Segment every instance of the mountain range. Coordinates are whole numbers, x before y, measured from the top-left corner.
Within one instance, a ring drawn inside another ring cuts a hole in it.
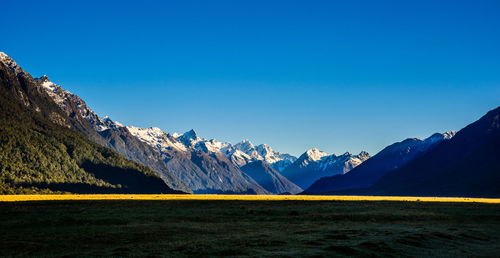
[[[439,135],[434,135],[423,141],[409,139],[388,147],[347,175],[324,178],[318,181],[304,192],[310,194],[375,195],[406,196],[447,196],[454,197],[458,196],[479,197],[500,197],[500,106],[489,112],[477,121],[456,132],[451,132]]]
[[[372,186],[381,178],[388,173],[397,169],[426,152],[442,141],[451,139],[455,134],[454,130],[443,134],[437,133],[423,140],[416,138],[409,138],[403,141],[395,143],[385,148],[365,162],[355,168],[347,174],[341,174],[329,177],[322,178],[306,189],[305,193],[322,193],[350,189],[366,188]]]
[[[92,142],[117,152],[127,159],[146,166],[154,171],[165,183],[169,188],[188,193],[229,193],[252,194],[277,194],[288,193],[295,194],[304,190],[281,174],[288,168],[296,163],[297,158],[289,154],[276,152],[269,146],[265,144],[255,145],[247,140],[234,144],[199,137],[195,131],[191,130],[183,134],[173,134],[167,133],[156,127],[142,128],[131,126],[126,126],[107,117],[100,117],[78,96],[66,90],[54,83],[45,75],[39,78],[33,78],[12,59],[2,52],[0,60],[6,67],[6,72],[12,72],[14,77],[31,77],[29,87],[35,89],[37,94],[44,97],[44,101],[58,107],[57,117],[52,117],[51,122],[80,133],[85,138]]]
[[[316,181],[324,177],[335,175],[345,174],[371,157],[367,152],[362,152],[357,155],[353,155],[347,152],[338,156],[334,154],[328,154],[317,149],[314,148],[307,151],[303,154],[292,164],[283,171],[283,175],[284,175],[305,190]]]
[[[266,144],[255,145],[246,139],[236,144],[200,137],[193,129],[181,134],[165,132],[157,127],[142,128],[122,124],[107,117],[99,116],[79,97],[54,83],[46,76],[34,78],[4,53],[0,51],[0,193],[70,192],[75,193],[182,193],[271,194],[349,194],[382,195],[469,196],[498,196],[500,167],[499,108],[491,111],[479,120],[457,132],[437,133],[425,139],[410,138],[390,145],[372,157],[363,151],[355,155],[348,152],[340,155],[326,153],[315,148],[308,150],[297,158],[292,155],[275,151]]]

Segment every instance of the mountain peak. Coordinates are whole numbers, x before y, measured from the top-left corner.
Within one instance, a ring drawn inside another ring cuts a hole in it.
[[[266,144],[261,144],[255,147],[255,148],[259,153],[259,154],[263,156],[272,155],[274,151],[273,151],[271,147]]]
[[[254,150],[255,147],[254,146],[249,140],[246,139],[236,144],[235,146],[242,151],[246,153],[251,151]]]
[[[361,157],[370,157],[370,154],[369,153],[365,151],[362,151],[356,156]]]
[[[316,148],[313,148],[306,151],[305,154],[308,158],[314,161],[320,160],[323,156],[324,157],[329,155],[325,152],[321,151],[320,150]]]
[[[432,142],[437,142],[443,140],[448,140],[452,138],[456,133],[455,131],[446,131],[448,132],[440,133],[436,133],[425,139],[424,141],[434,143]]]
[[[37,79],[39,81],[43,83],[43,82],[47,82],[50,81],[49,77],[46,75],[42,75],[41,77]]]
[[[0,60],[3,61],[7,59],[12,59],[5,53],[0,51]]]
[[[269,145],[265,144],[261,144],[257,146],[256,147],[256,148],[267,149],[271,148],[270,147]]]
[[[5,53],[4,52],[0,52],[0,62],[4,63],[6,66],[17,74],[24,73],[24,70],[9,56]]]
[[[165,133],[158,127],[149,127],[149,129],[148,127],[149,131],[159,134]]]
[[[450,139],[456,135],[457,131],[451,130],[443,133],[444,139]]]
[[[243,140],[239,143],[247,145],[252,145],[253,147],[253,144],[250,140],[246,139]]]
[[[193,140],[197,138],[197,135],[195,131],[193,130],[195,129],[192,129],[188,131],[181,135],[185,139]]]
[[[62,88],[51,81],[47,75],[44,75],[36,79],[36,81],[49,92],[55,92],[59,89],[63,89]],[[67,92],[69,93],[68,90]]]
[[[113,121],[109,116],[104,116],[101,120],[101,122],[97,129],[99,131],[104,131],[110,129],[111,129],[115,130],[120,128],[125,127],[125,126],[117,121]]]
[[[195,142],[199,139],[196,133],[193,129],[192,129],[177,137],[178,140],[187,147],[189,147],[195,144]]]

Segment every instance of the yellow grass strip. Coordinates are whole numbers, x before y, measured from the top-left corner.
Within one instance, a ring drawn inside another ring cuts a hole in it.
[[[0,202],[33,201],[46,201],[69,200],[227,200],[250,201],[282,201],[286,200],[307,201],[410,201],[433,202],[459,202],[482,203],[500,203],[500,199],[496,198],[472,198],[450,197],[410,197],[388,196],[326,196],[304,195],[194,195],[162,194],[158,195],[144,194],[87,194],[83,195],[0,195]]]

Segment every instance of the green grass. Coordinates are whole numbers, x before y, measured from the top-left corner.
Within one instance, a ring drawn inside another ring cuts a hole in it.
[[[0,256],[69,256],[73,257],[102,256],[225,256],[365,256],[369,255],[390,256],[500,256],[500,204],[393,202],[345,202],[261,201],[255,202],[237,201],[42,201],[40,202],[0,203]]]

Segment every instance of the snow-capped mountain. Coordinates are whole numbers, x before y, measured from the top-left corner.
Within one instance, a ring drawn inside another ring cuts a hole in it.
[[[154,169],[165,181],[169,186],[184,191],[188,190],[200,193],[269,193],[252,178],[241,171],[240,167],[256,160],[268,160],[273,163],[282,162],[269,147],[258,149],[263,156],[257,153],[252,158],[231,144],[212,139],[208,140],[197,136],[195,131],[191,130],[181,135],[167,133],[156,127],[142,128],[131,126],[125,126],[107,117],[99,117],[81,98],[49,80],[48,76],[42,76],[36,80],[41,90],[45,91],[49,96],[71,119],[71,127],[81,132],[95,142],[115,150],[130,159],[144,164]],[[279,182],[278,185],[283,185],[291,192],[297,192],[297,187],[288,182]],[[283,186],[274,189],[284,190]]]
[[[248,140],[244,140],[234,145],[230,143],[218,141],[214,139],[210,139],[200,138],[195,131],[192,129],[182,134],[175,133],[171,135],[169,133],[169,142],[162,142],[160,135],[165,135],[166,133],[161,134],[158,132],[151,132],[141,135],[137,133],[133,133],[135,135],[144,141],[156,145],[161,145],[173,147],[177,147],[181,144],[185,147],[185,151],[190,148],[209,153],[222,153],[235,164],[240,167],[241,167],[251,162],[260,160],[269,163],[275,169],[282,172],[287,166],[294,162],[297,158],[289,154],[276,152],[271,147],[266,144],[254,145]],[[151,135],[156,135],[156,141],[152,143]],[[136,131],[139,129],[135,127],[127,127],[132,131]],[[143,132],[154,130],[150,128],[148,129],[142,129]]]
[[[371,157],[367,152],[362,152],[357,155],[354,155],[348,152],[341,155],[329,154],[314,148],[309,150],[308,150],[303,154],[294,162],[283,171],[283,175],[299,186],[305,189],[317,180],[323,177],[346,173]]]
[[[299,158],[294,164],[301,168],[312,167],[316,170],[321,171],[337,170],[339,174],[348,172],[353,168],[357,166],[369,158],[371,157],[367,152],[361,151],[358,155],[354,155],[348,152],[341,155],[331,154],[326,153],[315,148],[308,150],[302,155]]]
[[[47,92],[52,99],[71,119],[71,127],[81,132],[95,142],[115,150],[126,157],[150,167],[158,173],[167,184],[175,189],[204,193],[254,193],[265,194],[269,193],[251,178],[245,174],[222,154],[209,155],[199,150],[200,146],[195,143],[202,140],[197,137],[194,131],[187,132],[178,139],[164,132],[158,128],[141,128],[123,125],[107,117],[100,117],[78,96],[63,89],[58,85],[50,81],[46,75],[37,80],[39,87]]]
[[[308,150],[303,154],[302,154],[296,162],[296,166],[297,165],[301,167],[305,167],[312,163],[315,163],[322,160],[324,157],[328,156],[328,153],[321,151],[317,148],[313,148]]]
[[[297,158],[289,154],[274,151],[271,147],[266,144],[262,144],[255,146],[248,140],[244,140],[236,144],[232,147],[242,152],[236,152],[232,155],[238,155],[239,158],[244,159],[251,161],[255,161],[260,160],[265,161],[270,164],[271,164],[273,168],[280,172],[281,172],[288,166],[294,162]],[[246,153],[246,156],[242,155]]]
[[[296,158],[288,154],[282,154],[274,151],[269,146],[264,144],[255,146],[250,142],[246,140],[234,145],[230,143],[218,141],[214,139],[207,139],[199,137],[194,130],[190,130],[182,134],[172,134],[166,133],[158,128],[140,128],[130,126],[126,128],[135,136],[145,143],[156,149],[165,159],[167,163],[172,166],[171,169],[178,177],[182,178],[187,174],[193,174],[193,171],[185,171],[186,167],[189,162],[188,158],[192,159],[199,155],[209,160],[214,160],[218,163],[230,163],[232,168],[229,170],[237,170],[241,169],[243,173],[272,193],[280,193],[284,192],[295,193],[301,191],[300,188],[279,174],[276,170],[275,166],[282,169],[293,162]],[[205,192],[197,181],[202,181],[206,184],[212,185],[212,189],[218,189],[216,182],[209,183],[211,179],[202,179],[204,176],[201,170],[196,176],[185,179],[186,183],[196,192]],[[182,156],[187,157],[181,160],[177,159]],[[192,165],[191,170],[198,170]],[[216,170],[227,169],[218,167]],[[257,161],[266,163],[256,163]],[[205,164],[208,162],[198,163]]]
[[[262,172],[267,173],[274,181],[276,187],[270,189],[288,190],[286,192],[297,192],[297,186],[282,177],[275,175],[289,167],[297,158],[291,155],[274,151],[271,147],[265,144],[255,145],[248,140],[244,140],[236,144],[209,139],[199,137],[193,129],[181,135],[167,133],[156,127],[142,128],[131,126],[126,126],[107,117],[100,117],[78,96],[64,89],[45,76],[35,79],[40,91],[44,91],[63,112],[68,116],[69,120],[63,121],[59,118],[53,118],[60,124],[74,129],[86,135],[88,139],[112,149],[128,158],[150,167],[158,173],[167,184],[173,188],[185,191],[190,190],[196,192],[229,192],[268,193],[252,177],[244,173],[240,168],[254,162],[261,161],[270,165],[276,172],[264,165],[253,165],[251,170],[253,175],[258,175]],[[15,73],[26,73],[14,61],[4,54],[0,55]],[[330,160],[325,160],[321,168],[325,170],[335,162]],[[263,169],[260,173],[254,170],[259,167]],[[347,165],[345,171],[352,166]]]
[[[348,173],[343,175],[338,175],[322,178],[314,183],[306,191],[309,193],[315,193],[336,191],[350,189],[366,188],[371,186],[388,173],[397,169],[403,166],[417,157],[425,153],[434,147],[440,142],[450,140],[455,134],[454,130],[443,133],[436,133],[425,139],[413,138],[406,139],[388,146],[368,160],[362,164],[358,166]]]
[[[159,127],[142,128],[131,126],[126,127],[130,132],[130,133],[149,145],[161,152],[163,152],[167,150],[174,149],[181,151],[187,151],[187,147],[177,139],[171,135],[162,131]]]

